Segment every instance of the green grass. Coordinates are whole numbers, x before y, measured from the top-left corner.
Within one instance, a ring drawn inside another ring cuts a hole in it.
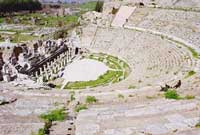
[[[94,11],[97,3],[96,1],[92,1],[90,2],[84,3],[80,5],[80,8],[85,11]]]
[[[52,125],[52,121],[46,121],[44,127],[39,129],[37,133],[37,134],[33,133],[30,135],[44,135],[49,134],[50,131],[49,130]]]
[[[199,58],[199,53],[195,51],[196,50],[190,47],[187,47],[190,52],[191,52],[193,57],[195,58]]]
[[[110,69],[104,74],[100,76],[99,76],[97,80],[85,81],[68,82],[68,84],[63,88],[68,89],[80,89],[91,88],[96,87],[102,85],[107,85],[110,83],[116,83],[124,79],[129,76],[130,70],[130,69],[127,63],[123,61],[116,57],[102,53],[96,53],[86,56],[86,58],[96,60],[102,62],[107,65]]]
[[[6,35],[11,37],[11,41],[15,43],[16,43],[24,41],[29,41],[39,39],[39,37],[31,35],[23,35],[19,33],[17,33],[13,35],[4,34],[6,37]],[[4,39],[1,40],[4,41]]]
[[[81,105],[77,105],[75,109],[75,112],[80,112],[82,110],[86,110],[87,108],[88,107],[84,104],[79,104]]]
[[[56,85],[56,89],[61,89],[62,85]]]
[[[128,64],[125,62],[116,57],[102,53],[98,53],[100,54],[91,54],[88,58],[95,60],[97,60],[101,62],[104,62],[107,66],[112,69],[122,70],[124,68],[129,68]],[[122,67],[120,63],[122,63],[123,66]],[[108,62],[105,62],[103,61],[105,60]]]
[[[34,40],[40,38],[35,36],[29,35],[15,34],[12,40],[13,42],[17,43],[23,41],[29,41]]]
[[[65,87],[65,89],[74,89],[83,88],[90,87],[94,87],[106,84],[110,82],[115,79],[116,76],[122,72],[118,71],[109,71],[111,70],[107,71],[104,75],[101,75],[97,80],[85,81],[69,82]]]
[[[41,116],[39,117],[45,121],[45,123],[44,127],[39,129],[37,134],[31,133],[34,135],[44,135],[49,134],[50,131],[48,130],[51,128],[53,120],[54,121],[62,121],[67,117],[67,113],[65,113],[65,109],[63,108],[59,109],[53,110],[47,113],[39,115]]]
[[[189,71],[185,77],[186,78],[188,78],[196,74],[196,72],[192,70],[190,71]]]
[[[97,101],[97,100],[95,96],[87,96],[86,99],[86,103],[90,104],[98,102]]]
[[[168,89],[164,94],[165,98],[168,99],[174,99],[178,100],[182,99],[186,100],[190,100],[195,98],[196,97],[192,95],[180,96],[175,89]]]
[[[78,23],[78,16],[74,15],[70,15],[70,16],[63,17],[49,16],[45,18],[44,17],[40,23],[42,25],[44,25],[44,23],[47,22],[45,25],[46,26],[48,27],[52,27],[59,26],[59,23],[62,22],[64,26],[65,25],[68,25],[73,23],[77,24],[75,23]]]
[[[1,17],[0,18],[0,23],[3,23],[5,20],[5,18]]]
[[[200,120],[195,126],[196,128],[200,128]]]
[[[45,130],[42,128],[41,127],[38,131],[38,134],[36,135],[45,135]]]
[[[128,89],[135,89],[137,87],[133,85],[129,85]]]
[[[59,17],[55,16],[47,15],[45,16],[41,14],[37,13],[30,13],[32,14],[20,15],[14,16],[12,20],[13,20],[17,18],[21,20],[20,24],[31,25],[32,25],[31,17],[32,19],[32,17],[36,18],[40,18],[40,19],[36,21],[36,25],[38,26],[55,27],[60,25],[61,22],[63,26],[64,25],[68,25],[74,23],[78,23],[78,21],[79,15],[75,15],[61,16],[57,16]],[[10,23],[14,23],[15,22],[11,21]]]
[[[186,99],[188,100],[193,99],[196,97],[192,95],[186,95],[185,98]]]
[[[118,94],[118,98],[124,99],[124,95],[120,94]]]
[[[71,94],[70,97],[70,101],[74,101],[75,99],[75,98],[74,94]]]
[[[164,94],[165,98],[168,99],[174,99],[178,100],[181,99],[181,98],[177,92],[176,90],[172,89],[168,89]]]
[[[40,118],[46,121],[62,121],[67,117],[67,113],[65,113],[65,109],[63,108],[59,109],[58,109],[50,111],[49,113],[43,114],[40,115]]]

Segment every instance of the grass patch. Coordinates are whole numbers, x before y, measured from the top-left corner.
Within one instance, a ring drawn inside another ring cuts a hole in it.
[[[194,99],[196,97],[192,95],[187,95],[186,94],[185,99],[191,100],[189,99]]]
[[[86,99],[86,103],[90,104],[94,103],[98,102],[97,101],[96,97],[92,96],[87,96]]]
[[[39,38],[40,37],[29,35],[16,34],[16,36],[15,34],[12,40],[13,42],[17,43],[23,41],[29,41],[34,40]]]
[[[42,114],[41,113],[40,118],[46,121],[62,121],[67,117],[67,113],[65,113],[65,109],[63,108],[59,109],[53,110],[46,114]]]
[[[191,52],[193,57],[195,58],[199,58],[199,56],[198,52],[194,51],[196,50],[190,47],[187,47],[190,52]]]
[[[128,89],[135,89],[137,87],[133,85],[129,85]]]
[[[195,98],[196,97],[192,95],[180,96],[175,89],[168,89],[164,94],[165,98],[168,99],[173,99],[180,100],[181,99],[190,100]]]
[[[196,128],[200,128],[200,120],[195,126]]]
[[[40,128],[38,131],[37,135],[45,135],[45,129],[44,128]],[[32,134],[35,135],[37,134]]]
[[[57,16],[45,15],[38,13],[30,13],[32,14],[21,15],[17,15],[13,17],[12,18],[10,22],[8,22],[13,24],[14,22],[13,20],[17,19],[20,20],[20,24],[28,25],[32,25],[33,24],[31,20],[31,18],[36,18],[38,19],[35,24],[35,25],[40,26],[50,27],[54,27],[62,25],[65,26],[63,25],[68,25],[73,23],[77,24],[78,22],[79,15],[75,15],[61,16]]]
[[[147,99],[155,99],[157,97],[155,96],[146,96]]]
[[[76,95],[72,94],[70,96],[70,101],[74,101],[75,100],[75,96]]]
[[[176,90],[172,89],[168,89],[164,94],[165,98],[168,99],[174,99],[178,100],[181,99],[180,95],[178,94]]]
[[[192,70],[190,71],[189,71],[185,77],[186,78],[188,78],[194,75],[195,73],[196,75],[196,72]]]
[[[125,98],[124,95],[120,94],[118,94],[118,98],[124,99]]]
[[[1,17],[0,18],[0,23],[3,23],[5,20],[5,18]]]
[[[39,117],[45,121],[45,123],[44,127],[39,129],[37,134],[32,133],[32,135],[45,135],[50,133],[49,129],[51,128],[53,120],[54,121],[62,121],[67,117],[67,113],[65,113],[65,109],[63,108],[59,109],[53,110],[47,113],[39,115],[41,116]]]
[[[106,84],[110,82],[115,79],[116,76],[120,76],[118,75],[122,72],[120,71],[109,71],[111,70],[107,71],[104,75],[102,75],[96,80],[89,81],[85,81],[69,82],[65,87],[65,89],[77,89],[89,87],[94,87]]]
[[[75,112],[81,112],[79,111],[84,110],[88,109],[86,105],[84,104],[79,104],[81,105],[77,105],[75,109]]]
[[[68,82],[64,89],[80,89],[91,88],[103,85],[104,86],[109,84],[110,83],[116,83],[124,79],[129,76],[130,70],[130,69],[127,63],[123,61],[116,57],[102,53],[93,53],[95,54],[91,54],[85,57],[86,58],[99,61],[102,62],[107,65],[110,69],[104,74],[100,76],[99,76],[97,80],[85,81]]]
[[[94,11],[96,7],[97,2],[95,1],[90,1],[92,2],[87,2],[80,5],[81,10],[86,11]]]

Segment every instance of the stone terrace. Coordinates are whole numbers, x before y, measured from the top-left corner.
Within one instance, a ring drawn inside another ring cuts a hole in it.
[[[130,18],[126,26],[133,26],[142,28],[149,29],[157,31],[168,34],[173,35],[182,39],[183,39],[189,43],[193,44],[200,48],[200,13],[198,12],[187,11],[171,10],[163,9],[143,8],[137,8]]]
[[[102,106],[102,105],[90,107],[88,110],[83,111],[78,115],[77,119],[77,123],[76,127],[77,127],[76,135],[118,135],[147,134],[169,134],[182,132],[181,133],[187,132],[193,130],[190,134],[194,135],[198,134],[200,130],[194,130],[194,125],[198,122],[199,118],[199,106],[197,101],[184,101],[164,100],[158,99],[160,100],[155,100],[151,102],[141,103],[137,105],[133,103],[129,104],[129,103],[113,105],[111,104]]]
[[[120,83],[116,84],[117,88],[126,88],[130,85],[138,86],[140,87],[146,85],[159,85],[165,82],[170,82],[182,78],[187,71],[192,70],[196,66],[196,62],[191,55],[191,54],[187,48],[179,45],[173,42],[163,38],[159,36],[152,35],[145,32],[139,32],[139,31],[116,28],[98,28],[94,39],[91,48],[96,51],[100,51],[110,53],[116,56],[118,56],[127,61],[132,69],[131,75],[124,81]],[[114,87],[112,84],[112,88]]]

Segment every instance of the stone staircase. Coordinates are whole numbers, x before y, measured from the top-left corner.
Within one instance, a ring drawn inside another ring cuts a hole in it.
[[[157,99],[153,101],[136,104],[137,103],[111,104],[91,106],[88,110],[82,111],[80,113],[77,117],[76,126],[76,135],[122,135],[143,134],[179,134],[190,133],[196,135],[200,132],[194,128],[196,123],[200,120],[200,110],[199,101],[193,100],[175,100]]]

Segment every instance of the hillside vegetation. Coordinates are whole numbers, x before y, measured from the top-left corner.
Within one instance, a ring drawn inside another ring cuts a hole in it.
[[[33,11],[41,9],[41,3],[37,0],[0,0],[0,11],[1,13],[10,12],[15,12],[19,11],[28,10]]]

